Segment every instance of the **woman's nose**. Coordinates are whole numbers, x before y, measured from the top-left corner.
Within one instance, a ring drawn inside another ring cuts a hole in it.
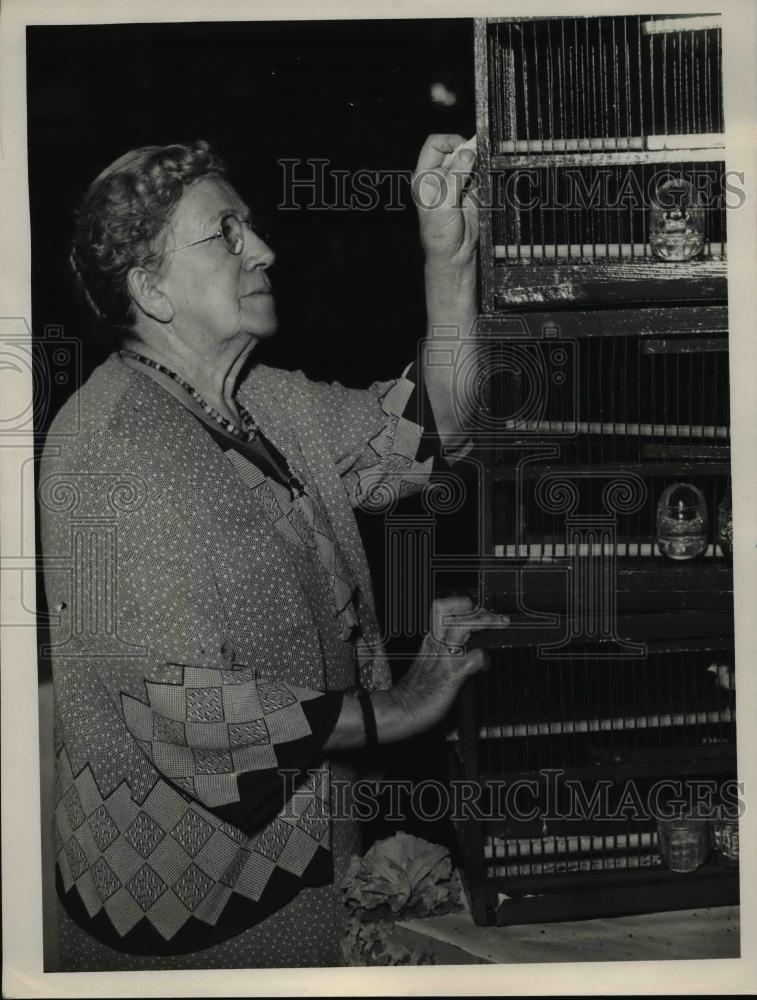
[[[243,249],[245,270],[251,271],[256,267],[261,267],[265,270],[275,262],[275,253],[265,241],[256,233],[248,230],[245,236],[244,251]]]

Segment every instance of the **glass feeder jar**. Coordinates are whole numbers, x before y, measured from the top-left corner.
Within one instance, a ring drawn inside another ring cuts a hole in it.
[[[730,485],[728,490],[719,504],[717,512],[717,531],[716,540],[726,557],[732,557],[733,551],[733,533],[732,500]]]
[[[681,816],[669,819],[657,818],[657,841],[661,858],[666,867],[675,872],[682,873],[689,873],[694,871],[704,863],[708,855],[710,847],[709,827],[707,820],[695,818],[685,818]]]
[[[682,178],[672,178],[658,186],[651,204],[649,223],[649,243],[652,253],[662,260],[669,262],[684,262],[690,260],[702,252],[705,238],[705,215],[700,198],[691,183]]]
[[[732,867],[738,866],[739,860],[739,828],[737,819],[712,819],[710,823],[710,840],[713,857],[719,864]]]
[[[657,524],[657,544],[662,554],[674,560],[686,560],[694,558],[704,552],[707,546],[709,521],[705,499],[701,491],[690,483],[677,483],[668,487],[663,493],[658,503],[656,520]]]

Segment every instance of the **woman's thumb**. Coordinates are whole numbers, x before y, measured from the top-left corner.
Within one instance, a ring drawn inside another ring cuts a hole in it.
[[[484,671],[488,669],[490,665],[490,658],[485,650],[478,648],[473,650],[465,656],[461,665],[462,673],[467,677]]]

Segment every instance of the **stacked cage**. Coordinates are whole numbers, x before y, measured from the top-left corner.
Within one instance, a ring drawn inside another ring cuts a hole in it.
[[[479,135],[480,150],[491,170],[486,185],[490,210],[483,238],[495,263],[485,289],[485,309],[543,302],[686,300],[706,300],[724,295],[726,246],[725,213],[729,193],[724,158],[720,30],[715,17],[651,18],[629,16],[491,21],[478,50],[479,108],[486,116],[486,135]],[[653,247],[655,218],[648,208],[672,179],[690,183],[703,219],[702,246],[697,255],[662,274]]]
[[[490,671],[465,689],[459,729],[451,742],[453,772],[485,789],[477,807],[457,818],[465,875],[475,921],[505,923],[736,902],[738,871],[709,859],[691,874],[675,873],[662,862],[655,814],[663,785],[685,778],[723,805],[736,778],[731,536],[724,528],[730,484],[724,149],[720,29],[717,17],[622,17],[478,20],[476,38],[482,312],[478,319],[479,368],[466,393],[476,414],[485,467],[484,559],[480,570],[480,600],[512,617],[510,628],[481,638],[495,660]],[[682,496],[692,498],[694,545],[665,542],[665,516],[684,510]]]

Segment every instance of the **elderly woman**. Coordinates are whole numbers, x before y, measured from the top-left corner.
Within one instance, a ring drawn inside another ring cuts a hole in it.
[[[432,628],[409,672],[393,688],[382,648],[365,557],[352,511],[380,482],[402,493],[421,488],[440,458],[434,435],[420,425],[419,395],[427,391],[441,441],[459,432],[450,398],[450,369],[409,370],[400,378],[358,391],[250,363],[254,346],[277,331],[269,270],[275,259],[218,159],[205,142],[130,151],[102,172],[85,193],[71,258],[90,305],[120,335],[120,345],[58,414],[49,435],[39,484],[48,603],[59,619],[52,636],[56,706],[55,825],[61,968],[68,970],[205,967],[318,966],[338,964],[342,915],[337,887],[357,840],[349,816],[332,817],[331,781],[357,778],[348,750],[416,735],[445,717],[464,679],[484,667],[484,656],[463,648],[473,628],[489,626],[495,617],[460,598],[434,603]],[[460,183],[474,168],[471,151],[455,152],[460,136],[432,136],[421,151],[416,178],[426,269],[428,323],[469,327],[475,314],[476,212]]]

